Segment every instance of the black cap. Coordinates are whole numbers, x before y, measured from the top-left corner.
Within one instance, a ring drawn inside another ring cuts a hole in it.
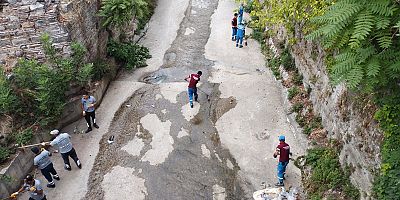
[[[40,153],[40,151],[38,147],[32,147],[31,150],[33,153],[38,154]]]
[[[202,71],[198,71],[197,73],[198,75],[202,75]]]
[[[34,177],[32,175],[28,174],[25,179],[25,180],[30,182],[34,180]]]

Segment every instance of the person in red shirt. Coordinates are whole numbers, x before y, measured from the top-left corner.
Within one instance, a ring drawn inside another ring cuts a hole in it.
[[[275,184],[275,186],[284,186],[284,182],[283,182],[285,174],[286,168],[289,162],[289,155],[291,155],[290,150],[290,146],[286,143],[285,142],[285,137],[286,136],[282,135],[278,137],[280,142],[276,149],[276,150],[273,155],[275,159],[279,154],[279,160],[277,169],[278,183]]]
[[[189,82],[188,88],[188,92],[189,98],[190,107],[193,108],[193,95],[196,102],[197,101],[198,101],[197,87],[196,86],[199,81],[200,81],[200,76],[201,78],[202,72],[200,71],[198,71],[197,74],[191,74],[187,77],[184,79]]]
[[[236,13],[235,13],[233,18],[231,22],[232,30],[232,41],[236,41],[237,29],[237,18],[238,14]]]

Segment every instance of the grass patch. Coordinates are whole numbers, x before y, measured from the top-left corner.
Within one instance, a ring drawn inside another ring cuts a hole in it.
[[[293,104],[290,110],[293,114],[293,112],[297,113],[300,113],[302,111],[303,107],[303,103],[299,102],[296,102],[298,103]]]
[[[288,99],[291,100],[297,95],[300,94],[300,90],[299,87],[295,86],[291,88],[289,88],[288,93]]]
[[[346,199],[359,199],[360,193],[351,183],[349,179],[350,173],[350,168],[342,169],[340,164],[337,150],[333,148],[329,147],[318,147],[313,149],[308,150],[306,157],[305,165],[311,167],[312,171],[311,175],[307,177],[306,184],[307,190],[309,194],[310,199],[321,199],[326,196],[327,192],[332,190],[342,192]],[[333,196],[330,198],[334,198]]]

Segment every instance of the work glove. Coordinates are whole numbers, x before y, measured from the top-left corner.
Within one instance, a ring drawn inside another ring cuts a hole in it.
[[[19,193],[17,192],[13,193],[9,196],[12,198],[16,198],[17,197]]]
[[[28,189],[32,192],[36,191],[36,188],[33,186]]]

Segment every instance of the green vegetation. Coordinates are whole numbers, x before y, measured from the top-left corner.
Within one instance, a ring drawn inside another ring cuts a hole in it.
[[[297,95],[300,94],[301,91],[300,91],[299,87],[295,86],[291,88],[289,88],[288,93],[288,99],[291,100]]]
[[[20,144],[18,145],[22,146],[27,144],[32,140],[33,136],[33,132],[31,128],[29,128],[15,135],[15,140],[16,144]]]
[[[294,59],[289,51],[289,48],[285,48],[282,52],[281,55],[280,60],[281,58],[281,62],[285,70],[289,71],[293,71],[297,69],[296,68]]]
[[[384,140],[381,148],[382,158],[381,172],[376,180],[374,188],[377,199],[394,199],[400,197],[400,187],[392,187],[397,184],[400,177],[400,167],[399,163],[400,153],[400,130],[398,127],[400,123],[400,111],[399,107],[400,99],[400,88],[398,85],[400,81],[400,42],[399,38],[400,18],[400,2],[389,0],[368,1],[356,0],[337,0],[323,15],[313,18],[315,25],[321,27],[308,35],[308,39],[315,40],[322,39],[322,43],[327,50],[328,53],[335,51],[335,57],[332,53],[327,57],[331,57],[328,68],[334,83],[344,82],[348,86],[361,94],[367,93],[371,93],[375,95],[375,102],[380,108],[375,116],[384,132]]]
[[[293,104],[290,110],[292,111],[290,112],[300,113],[302,111],[303,107],[303,103],[299,102],[298,102],[294,104]]]
[[[310,166],[313,172],[310,177],[307,177],[306,183],[306,187],[309,194],[310,199],[323,199],[323,197],[329,199],[331,198],[336,199],[335,196],[329,196],[334,194],[325,193],[330,190],[340,191],[344,193],[347,199],[359,199],[360,195],[359,191],[350,183],[349,177],[350,173],[349,169],[343,170],[339,162],[337,149],[330,147],[319,147],[308,150],[307,154],[305,158],[305,166]]]
[[[25,128],[34,126],[41,127],[46,126],[58,120],[63,110],[67,99],[65,93],[70,89],[71,85],[76,85],[84,88],[92,79],[95,74],[98,80],[108,71],[108,67],[83,62],[87,52],[81,44],[77,43],[72,43],[71,48],[72,52],[71,57],[64,57],[58,53],[52,43],[50,36],[46,34],[41,37],[43,47],[46,57],[46,61],[42,63],[35,60],[20,59],[14,69],[12,78],[8,79],[4,76],[0,76],[0,114],[9,116],[15,119],[20,119],[13,122],[18,125],[17,130],[13,130],[15,133],[6,138],[7,144],[16,143],[21,145],[29,143],[33,137],[34,131],[30,128]],[[6,146],[0,149],[0,163],[4,162],[10,152],[9,148]]]
[[[153,1],[147,0],[102,0],[102,5],[98,15],[104,18],[102,26],[106,27],[113,26],[121,28],[127,25],[134,19],[138,20],[138,25],[137,30],[141,30],[150,18],[153,13],[154,7],[155,7]]]
[[[7,160],[10,154],[10,150],[8,148],[0,146],[0,163],[1,163]]]
[[[279,68],[281,64],[281,62],[279,58],[275,58],[275,57],[271,59],[267,62],[267,66],[272,70],[274,76],[278,79],[282,79],[282,76],[281,76]]]
[[[124,64],[125,69],[130,69],[147,66],[146,61],[147,59],[151,58],[151,55],[149,54],[149,50],[145,47],[135,44],[121,42],[113,41],[115,40],[110,40],[107,46],[107,52],[112,56],[118,61]]]

